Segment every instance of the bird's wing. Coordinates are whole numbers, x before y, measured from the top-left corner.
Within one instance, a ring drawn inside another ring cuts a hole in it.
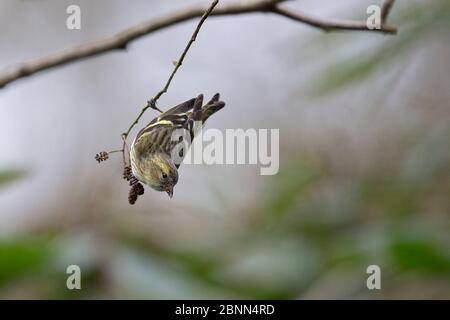
[[[132,149],[133,149],[138,157],[141,157],[153,152],[160,151],[170,154],[170,152],[173,147],[177,142],[172,140],[172,134],[176,128],[174,126],[167,124],[156,124],[155,126],[144,128],[138,135],[133,143]]]
[[[170,154],[173,147],[182,140],[175,140],[175,138],[179,138],[180,133],[183,137],[185,132],[181,132],[175,137],[171,137],[175,130],[180,129],[184,129],[188,131],[192,142],[193,136],[193,123],[192,112],[189,111],[184,113],[169,114],[165,113],[154,119],[138,133],[133,143],[133,148],[135,151],[137,156],[142,156],[157,151],[162,151]]]
[[[186,113],[192,109],[196,100],[196,98],[193,98],[180,104],[168,110],[162,114],[162,116],[170,114]]]
[[[145,127],[138,133],[136,137],[136,142],[143,136],[154,131],[160,130],[164,128],[170,127],[174,129],[185,128],[187,127],[187,124],[191,117],[191,111],[186,113],[168,114],[164,113],[158,117],[154,119]]]
[[[193,98],[178,105],[161,114],[161,115],[155,118],[145,127],[140,131],[138,133],[135,140],[135,144],[144,137],[152,132],[161,130],[163,128],[171,127],[174,129],[178,129],[183,128],[192,131],[193,123],[192,114],[193,116],[192,108],[196,109],[201,110],[201,107],[203,99],[203,95],[199,95],[197,98]]]
[[[162,151],[170,154],[174,146],[188,137],[177,135],[180,140],[173,140],[172,135],[176,129],[185,129],[189,135],[191,144],[195,134],[195,121],[199,121],[204,122],[211,115],[222,108],[225,104],[219,100],[219,94],[217,94],[202,108],[203,100],[203,95],[200,95],[196,98],[191,99],[176,106],[163,113],[154,119],[138,133],[133,143],[133,147],[137,156],[142,156],[155,151]]]

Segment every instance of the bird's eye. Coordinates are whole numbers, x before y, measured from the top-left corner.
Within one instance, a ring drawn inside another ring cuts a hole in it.
[[[162,178],[165,179],[168,177],[167,174],[162,174]]]

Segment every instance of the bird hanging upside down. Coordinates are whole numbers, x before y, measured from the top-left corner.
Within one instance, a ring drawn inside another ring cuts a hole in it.
[[[178,157],[174,157],[174,150],[180,143],[183,138],[177,139],[173,139],[174,132],[178,129],[184,129],[188,134],[187,138],[191,143],[195,135],[196,124],[203,125],[210,116],[224,107],[225,103],[219,100],[220,96],[217,92],[206,105],[202,106],[203,102],[203,95],[201,94],[196,98],[191,99],[176,106],[163,113],[152,121],[138,133],[132,144],[130,153],[131,169],[134,176],[143,183],[158,191],[165,191],[171,198],[173,195],[173,190],[178,181],[178,169],[182,159],[186,153],[184,149],[176,153]]]

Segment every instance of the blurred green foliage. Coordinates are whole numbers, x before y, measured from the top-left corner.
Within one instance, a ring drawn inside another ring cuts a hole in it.
[[[426,239],[415,239],[411,240],[401,240],[393,242],[390,247],[390,252],[398,268],[402,271],[412,271],[410,270],[425,272],[441,274],[449,276],[450,274],[450,256],[443,249],[441,243],[433,243]]]
[[[18,241],[4,241],[0,242],[0,286],[21,276],[27,275],[29,273],[38,271],[40,266],[44,263],[49,255],[48,247],[42,241],[35,239],[21,239]]]
[[[18,170],[2,170],[4,171],[0,171],[0,187],[4,186],[10,183],[23,177],[26,174],[22,171]]]

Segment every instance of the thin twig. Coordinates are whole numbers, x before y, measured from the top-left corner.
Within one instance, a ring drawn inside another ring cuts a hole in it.
[[[62,51],[46,56],[28,61],[7,69],[0,74],[0,88],[19,79],[24,78],[42,71],[90,57],[116,50],[126,50],[129,44],[133,41],[139,38],[170,26],[202,16],[207,8],[205,5],[195,5],[155,18],[127,29],[112,36],[66,49]],[[280,3],[287,0],[256,0],[252,1],[238,1],[228,2],[221,5],[212,12],[210,16],[235,15],[263,12],[266,13],[272,13],[289,18],[294,20],[326,31],[341,30],[358,30],[372,32],[378,32],[390,34],[395,33],[396,29],[394,27],[383,24],[381,29],[375,29],[371,30],[367,28],[365,21],[360,21],[324,19],[306,14],[299,11],[280,6]],[[386,0],[387,5],[384,11],[386,18],[394,1],[392,0]]]
[[[385,25],[387,21],[388,16],[395,2],[395,0],[385,0],[383,3],[381,10],[381,19],[382,25]]]
[[[123,149],[119,149],[117,150],[108,151],[108,154],[116,153],[125,151]]]
[[[137,117],[130,126],[125,133],[122,134],[123,144],[123,150],[125,150],[127,143],[127,139],[129,134],[134,127],[139,121],[148,108],[154,109],[160,112],[163,112],[157,108],[156,104],[160,97],[165,93],[166,93],[176,73],[181,66],[190,48],[195,41],[200,30],[203,24],[208,17],[216,6],[220,0],[214,0],[206,11],[205,11],[191,37],[183,51],[167,81],[163,88],[151,99],[150,99],[145,107],[141,111]],[[126,166],[125,156],[124,158],[124,163]]]
[[[126,154],[130,155],[130,149],[127,142],[127,138],[129,133],[128,131],[128,134],[124,133],[121,136],[123,142],[122,153],[122,158],[124,167],[125,167],[130,163],[127,163]]]
[[[193,34],[192,35],[190,40],[185,48],[176,64],[174,69],[164,87],[162,90],[158,92],[151,102],[152,105],[156,105],[159,98],[165,93],[166,93],[174,76],[179,68],[182,64],[186,55],[197,36],[203,24],[219,1],[218,0],[214,0],[210,7],[208,9],[203,15],[200,20]]]

